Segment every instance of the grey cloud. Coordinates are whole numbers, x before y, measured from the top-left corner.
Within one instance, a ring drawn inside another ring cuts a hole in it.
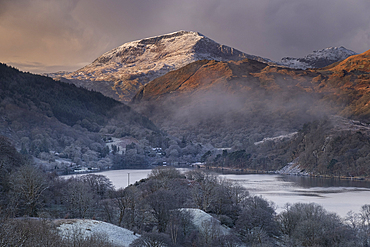
[[[7,11],[0,14],[0,34],[3,38],[0,42],[0,53],[3,61],[12,64],[21,64],[27,61],[33,61],[40,64],[47,64],[51,66],[63,65],[67,66],[78,63],[82,60],[90,60],[89,54],[95,49],[102,46],[100,41],[103,40],[98,36],[92,43],[91,40],[95,37],[94,29],[83,25],[74,17],[73,13],[79,1],[75,0],[66,1],[34,0],[36,1],[17,0],[5,3],[2,2],[0,6],[4,6]],[[22,66],[21,69],[28,69]],[[37,71],[33,69],[30,71]]]
[[[76,68],[82,63],[87,64],[103,53],[126,42],[181,30],[197,31],[220,43],[225,44],[245,52],[277,60],[285,56],[303,56],[317,49],[342,45],[357,52],[362,52],[370,48],[370,18],[368,11],[370,4],[368,0],[339,1],[335,0],[235,0],[231,2],[226,0],[189,0],[183,1],[161,0],[152,1],[142,0],[68,0],[64,1],[52,0],[15,0],[9,1],[0,0],[0,51],[2,62],[17,62],[32,61],[53,66],[63,66]]]
[[[366,10],[370,8],[370,2],[360,0],[356,1],[316,0],[307,1],[285,0],[283,1],[272,1],[268,7],[266,12],[268,32],[270,37],[275,41],[276,48],[280,47],[281,55],[290,53],[289,56],[302,56],[313,50],[318,49],[325,48],[329,46],[338,46],[343,45],[356,51],[356,47],[349,47],[351,38],[364,27],[369,27],[369,16]]]
[[[36,62],[13,62],[8,64],[10,65],[17,68],[22,68],[22,70],[27,71],[32,71],[33,73],[37,73],[41,74],[47,72],[69,71],[70,71],[74,70],[83,66],[83,64],[80,64],[76,66],[60,65],[50,65],[42,63]]]

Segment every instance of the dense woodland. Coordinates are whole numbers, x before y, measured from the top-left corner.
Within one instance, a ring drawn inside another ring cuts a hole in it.
[[[1,179],[0,243],[5,246],[111,246],[103,236],[92,236],[84,240],[73,235],[69,238],[61,238],[57,230],[57,225],[53,219],[64,218],[92,218],[115,224],[131,230],[141,235],[131,246],[338,246],[368,246],[370,242],[370,205],[364,205],[358,214],[351,213],[344,219],[333,213],[329,213],[319,205],[300,203],[286,206],[285,210],[277,214],[273,204],[258,196],[252,196],[242,187],[222,179],[213,174],[195,170],[182,174],[172,167],[156,167],[148,177],[126,188],[116,190],[108,179],[101,175],[90,174],[68,179],[64,179],[43,171],[31,164],[3,137],[0,141],[2,150],[0,159]],[[193,214],[183,208],[192,208],[201,210],[213,216],[214,221],[204,221],[201,228],[193,222]]]
[[[208,150],[207,146],[194,143],[188,139],[181,139],[171,136],[160,130],[147,118],[139,114],[126,105],[104,96],[99,93],[76,87],[72,84],[55,81],[47,77],[21,72],[2,63],[0,69],[0,135],[8,137],[21,153],[30,155],[40,160],[47,169],[56,169],[60,174],[71,172],[71,167],[84,166],[102,169],[114,169],[147,167],[158,162],[169,162],[177,161],[196,162],[202,154]],[[117,145],[106,146],[113,138],[118,138],[127,141],[126,152],[119,152]],[[161,152],[153,151],[153,148],[160,148]]]

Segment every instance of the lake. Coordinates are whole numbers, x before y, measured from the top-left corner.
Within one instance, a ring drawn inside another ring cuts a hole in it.
[[[295,203],[300,202],[305,203],[309,203],[313,202],[322,205],[327,211],[334,212],[343,217],[351,210],[357,214],[363,204],[370,204],[370,183],[363,181],[340,180],[282,175],[268,174],[228,174],[220,176],[237,183],[249,190],[250,194],[255,195],[260,195],[269,200],[275,203],[277,213],[283,210],[286,203]],[[112,182],[116,189],[121,188],[147,177],[151,170],[147,169],[137,170],[113,170],[96,173],[108,177]],[[69,177],[74,175],[63,176]],[[184,172],[186,169],[182,169]]]
[[[135,182],[147,177],[151,171],[151,169],[127,169],[123,170],[113,170],[105,171],[94,173],[88,173],[91,174],[103,175],[110,179],[112,183],[116,189],[123,188],[127,187],[130,184],[134,184]],[[72,174],[74,175],[69,175],[61,176],[67,178],[74,176],[79,176],[88,175],[86,174]]]
[[[362,205],[366,204],[370,204],[370,183],[363,181],[357,181],[319,178],[283,175],[261,174],[233,175],[229,174],[220,176],[232,181],[236,182],[248,189],[251,194],[256,195],[261,195],[266,199],[275,203],[277,212],[283,211],[285,203],[316,203],[322,205],[328,212],[334,212],[343,217],[351,210],[357,214],[360,210]]]

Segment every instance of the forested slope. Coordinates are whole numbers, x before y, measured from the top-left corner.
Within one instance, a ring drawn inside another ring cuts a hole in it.
[[[47,77],[21,72],[4,64],[0,64],[0,135],[8,137],[22,153],[31,155],[44,160],[54,160],[52,153],[60,153],[60,157],[68,158],[72,162],[82,165],[82,162],[96,164],[109,153],[104,142],[104,137],[129,137],[139,141],[149,139],[145,142],[158,141],[153,139],[153,135],[160,139],[162,135],[159,130],[151,121],[134,111],[130,107],[96,92],[89,91],[70,84],[59,82]]]

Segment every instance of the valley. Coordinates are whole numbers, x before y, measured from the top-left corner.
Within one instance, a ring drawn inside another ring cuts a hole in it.
[[[2,114],[1,133],[12,141],[19,151],[34,157],[48,170],[63,174],[81,170],[137,168],[161,164],[190,164],[196,162],[205,162],[212,166],[222,165],[229,167],[257,170],[278,170],[294,161],[309,174],[315,175],[368,177],[370,173],[367,164],[367,154],[369,133],[367,127],[370,117],[368,107],[369,95],[368,52],[357,54],[342,47],[334,47],[316,51],[297,61],[310,63],[311,67],[304,70],[283,63],[244,53],[229,47],[221,45],[197,32],[181,31],[126,43],[100,56],[91,64],[71,73],[63,72],[50,74],[54,79],[23,73],[3,65]],[[326,68],[320,66],[337,61]],[[34,85],[40,85],[36,93]],[[126,78],[123,82],[117,78]]]
[[[66,239],[56,233],[66,225],[82,223],[81,230],[87,224],[103,225],[105,230],[113,228],[129,238],[129,246],[143,246],[144,241],[161,239],[163,246],[208,246],[212,242],[232,243],[234,247],[263,241],[268,246],[290,246],[293,242],[300,246],[306,246],[302,231],[295,229],[307,229],[297,221],[285,226],[290,214],[300,220],[310,209],[319,213],[301,222],[321,222],[315,228],[326,231],[333,225],[339,230],[333,239],[326,234],[318,236],[317,247],[324,242],[335,246],[338,240],[346,246],[368,240],[364,233],[369,223],[364,221],[368,205],[362,207],[359,214],[352,214],[346,218],[352,225],[316,204],[298,201],[286,206],[279,204],[279,211],[266,199],[252,193],[253,189],[222,179],[233,175],[218,176],[205,172],[216,167],[227,170],[291,173],[313,177],[370,179],[370,51],[358,54],[343,47],[333,47],[313,52],[302,58],[285,58],[277,62],[259,56],[251,55],[218,43],[197,32],[180,31],[126,43],[98,57],[91,63],[73,72],[61,72],[39,75],[23,72],[5,64],[0,64],[0,213],[0,223],[6,231],[0,231],[0,239],[9,239],[6,234],[21,236],[25,224],[33,225],[38,232],[29,231],[26,236],[38,236],[50,225],[54,233],[47,236],[66,246],[85,241],[101,246],[109,246],[109,238],[88,233],[83,239]],[[117,175],[119,180],[131,185],[116,189],[107,177],[96,171]],[[30,217],[65,220],[48,221],[19,220],[20,227],[12,227],[23,214]],[[128,178],[131,169],[144,169],[148,178]],[[172,167],[190,167],[192,163],[203,167],[205,171],[196,169],[181,173]],[[299,188],[299,193],[321,197],[323,193]],[[122,230],[98,221],[84,222],[76,219],[96,219],[126,228]],[[78,177],[70,176],[63,180],[59,175],[82,174]],[[122,171],[127,173],[127,180],[122,178]]]

